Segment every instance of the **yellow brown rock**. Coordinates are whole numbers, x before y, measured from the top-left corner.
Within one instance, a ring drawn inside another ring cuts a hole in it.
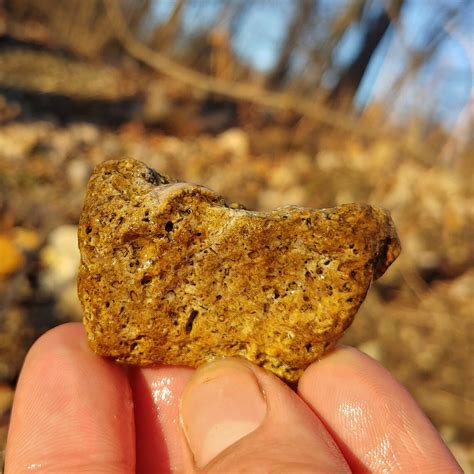
[[[22,266],[24,262],[24,258],[21,252],[12,240],[12,239],[5,235],[0,234],[0,279],[4,278],[17,270]]]
[[[90,346],[97,353],[125,363],[143,365],[157,362],[197,366],[216,357],[241,356],[273,372],[287,382],[296,382],[306,367],[334,345],[352,321],[372,281],[381,276],[399,254],[400,247],[393,222],[387,212],[364,204],[349,204],[330,209],[313,210],[305,208],[285,207],[266,213],[230,208],[217,193],[197,185],[174,182],[135,160],[107,161],[98,166],[90,179],[79,228],[81,259],[78,286]]]

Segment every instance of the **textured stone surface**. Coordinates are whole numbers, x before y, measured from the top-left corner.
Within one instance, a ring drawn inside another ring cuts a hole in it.
[[[213,358],[223,356],[242,356],[273,372],[288,382],[296,382],[306,367],[334,345],[352,321],[372,281],[381,276],[399,254],[400,246],[392,220],[385,211],[363,204],[349,204],[330,209],[316,210],[286,206],[266,214],[228,207],[222,197],[201,186],[174,182],[134,160],[107,161],[98,166],[90,180],[79,227],[79,240],[81,255],[78,288],[90,345],[95,352],[126,363],[144,365],[156,362],[197,366]]]

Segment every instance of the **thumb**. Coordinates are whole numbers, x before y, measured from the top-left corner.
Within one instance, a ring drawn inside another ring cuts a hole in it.
[[[197,370],[186,387],[181,401],[180,414],[181,424],[197,468],[202,468],[205,473],[222,472],[350,472],[349,468],[337,446],[320,421],[307,405],[288,387],[272,374],[241,359],[224,359],[212,362]]]

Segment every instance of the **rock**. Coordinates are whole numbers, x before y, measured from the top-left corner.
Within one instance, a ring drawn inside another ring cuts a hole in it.
[[[14,123],[8,124],[0,128],[0,144],[1,156],[8,161],[16,162],[24,160],[24,156],[29,156],[40,141],[40,140],[46,136],[50,127],[45,122],[36,122],[34,126],[26,126],[20,123],[16,122]]]
[[[76,290],[77,275],[77,271],[79,263],[79,254],[77,242],[77,226],[71,225],[63,225],[56,228],[50,233],[46,247],[41,251],[40,258],[43,269],[41,273],[41,289],[47,294],[54,295],[57,302],[57,308],[65,320],[77,320],[81,310]]]
[[[30,229],[21,227],[17,227],[13,229],[13,239],[15,243],[18,248],[25,252],[33,252],[38,249],[41,243],[41,238],[37,231]]]
[[[170,180],[135,160],[108,161],[98,166],[90,179],[79,228],[81,258],[78,286],[90,346],[97,353],[126,363],[144,365],[156,362],[196,366],[219,356],[242,356],[273,372],[288,382],[296,382],[306,367],[334,345],[352,321],[373,279],[379,278],[398,255],[400,248],[394,225],[387,212],[362,204],[349,204],[331,209],[314,210],[305,208],[285,207],[266,213],[230,208],[219,195],[204,187]]]
[[[66,171],[66,174],[68,181],[73,189],[82,191],[86,185],[91,169],[89,164],[86,160],[82,159],[75,159],[68,163]]]
[[[468,448],[460,443],[448,442],[447,444],[449,449],[461,467],[463,474],[474,474],[474,463],[471,461],[469,453]]]
[[[0,383],[0,425],[3,425],[2,421],[7,418],[12,405],[14,392],[12,388],[8,384]]]
[[[12,239],[5,235],[0,234],[0,280],[19,269],[24,263],[24,258],[21,252],[15,244]]]
[[[77,243],[77,227],[73,225],[61,225],[52,231],[49,236],[47,245],[41,252],[41,262],[44,269],[42,277],[42,287],[55,293],[67,283],[75,280],[77,273],[77,268],[79,260],[79,255]]]
[[[4,466],[5,450],[10,416],[13,399],[14,391],[9,385],[5,384],[0,384],[0,447],[1,445],[0,454],[0,464]]]
[[[165,122],[172,110],[172,104],[167,95],[167,92],[163,85],[162,81],[158,80],[154,80],[148,84],[145,90],[145,98],[143,108],[143,120],[148,125],[154,125]]]
[[[82,319],[82,309],[78,298],[76,281],[75,283],[68,284],[57,296],[56,308],[58,315],[58,319],[62,322],[68,322],[75,321],[80,322]]]
[[[32,341],[33,331],[23,308],[18,306],[4,309],[0,307],[0,383],[11,382],[17,377],[23,362],[26,353]]]
[[[300,205],[304,202],[305,198],[305,191],[303,187],[294,187],[290,188],[284,192],[278,191],[271,189],[262,190],[259,195],[258,205],[260,209],[268,210],[283,206],[285,204],[291,203],[291,205]]]
[[[3,95],[0,95],[0,124],[4,123],[16,118],[21,112],[21,107],[16,103],[9,102]]]
[[[229,153],[234,156],[239,158],[246,157],[249,153],[249,138],[246,132],[238,128],[232,128],[220,134],[216,140],[217,146],[221,148],[225,152]]]
[[[382,358],[381,353],[381,348],[379,343],[376,339],[372,339],[372,340],[367,341],[362,344],[358,346],[358,349],[371,357],[376,360],[381,361]]]

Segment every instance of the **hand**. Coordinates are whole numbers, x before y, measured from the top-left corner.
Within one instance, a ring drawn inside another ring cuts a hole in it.
[[[6,452],[6,474],[39,472],[69,473],[153,473],[178,472],[235,473],[394,472],[462,472],[431,424],[410,396],[383,367],[357,350],[349,348],[338,349],[307,369],[295,393],[273,375],[245,361],[229,359],[211,363],[196,371],[188,368],[163,366],[125,371],[119,365],[93,354],[87,346],[83,328],[78,324],[67,324],[49,331],[36,342],[28,354],[17,386]]]

